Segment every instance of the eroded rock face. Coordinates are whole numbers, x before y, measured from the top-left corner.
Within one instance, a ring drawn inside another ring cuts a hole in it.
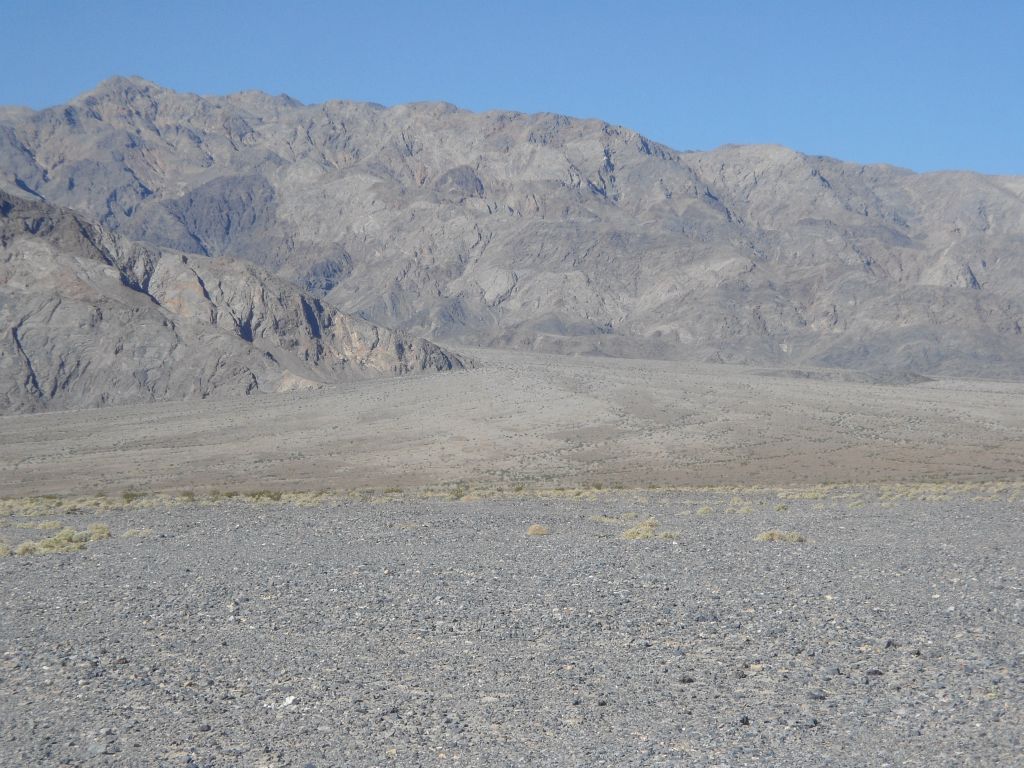
[[[245,394],[315,386],[367,376],[462,368],[462,360],[429,342],[377,326],[345,313],[250,264],[185,254],[130,242],[68,211],[0,191],[0,411],[79,407],[170,398],[204,397],[219,393]]]
[[[490,345],[561,351],[980,376],[1024,376],[1024,179],[963,173],[916,174],[888,166],[860,166],[768,146],[724,147],[708,152],[675,152],[622,127],[548,114],[469,113],[444,104],[378,105],[341,102],[311,105],[252,92],[212,98],[178,93],[138,79],[115,78],[64,106],[40,111],[0,110],[0,181],[84,212],[133,239],[189,253],[245,259],[370,320],[427,336]]]

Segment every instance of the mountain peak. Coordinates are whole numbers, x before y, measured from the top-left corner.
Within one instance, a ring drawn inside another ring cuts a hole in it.
[[[138,76],[125,76],[115,75],[104,80],[91,90],[84,92],[75,101],[84,101],[90,98],[99,98],[122,97],[129,94],[150,93],[155,94],[167,92],[162,86]]]

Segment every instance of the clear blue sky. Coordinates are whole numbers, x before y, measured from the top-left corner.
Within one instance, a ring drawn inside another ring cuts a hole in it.
[[[600,0],[492,2],[399,1],[319,2],[92,0],[0,0],[4,55],[0,71],[0,103],[40,107],[62,102],[113,74],[136,74],[172,88],[207,94],[253,89],[289,94],[307,103],[335,98],[376,101],[387,105],[416,100],[445,100],[470,109],[502,108],[595,117],[626,125],[677,149],[706,149],[725,143],[771,142],[860,162],[887,162],[920,170],[962,168],[994,173],[1024,174],[1024,1],[788,0],[625,3]]]

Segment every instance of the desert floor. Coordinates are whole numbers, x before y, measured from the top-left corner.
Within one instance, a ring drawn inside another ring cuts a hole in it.
[[[164,403],[0,418],[0,497],[52,493],[119,493],[125,491],[406,488],[462,483],[472,487],[617,485],[636,486],[777,485],[855,482],[1017,480],[1024,467],[1024,383],[941,381],[894,386],[802,377],[732,366],[564,357],[471,350],[482,366],[466,372],[371,381],[318,391],[234,399]]]
[[[466,373],[410,377],[306,393],[0,418],[0,578],[0,765],[356,766],[381,765],[1010,766],[1024,752],[1024,384],[952,381],[891,386],[742,368],[476,352],[483,365]]]
[[[4,503],[0,535],[17,553],[0,558],[0,741],[4,765],[223,765],[256,766],[426,765],[979,766],[1019,764],[1024,738],[1022,527],[1023,485],[982,484],[742,491],[558,491],[446,496],[387,493],[216,498],[50,499]],[[43,555],[47,539],[72,552]]]

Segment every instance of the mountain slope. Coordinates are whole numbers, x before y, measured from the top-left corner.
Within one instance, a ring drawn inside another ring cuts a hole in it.
[[[124,240],[64,209],[0,192],[0,395],[0,411],[60,408],[308,387],[360,377],[462,367],[462,360],[431,344],[345,314],[250,264],[185,255]]]
[[[219,98],[177,93],[138,79],[115,78],[64,106],[36,112],[0,111],[0,179],[86,213],[134,239],[195,254],[248,259],[362,317],[436,338],[495,346],[784,365],[817,365],[978,376],[1024,376],[1024,180],[963,173],[917,174],[886,166],[860,166],[772,147],[725,147],[709,152],[675,152],[622,127],[552,115],[465,112],[445,104],[377,105],[339,102],[308,106],[253,91]]]

